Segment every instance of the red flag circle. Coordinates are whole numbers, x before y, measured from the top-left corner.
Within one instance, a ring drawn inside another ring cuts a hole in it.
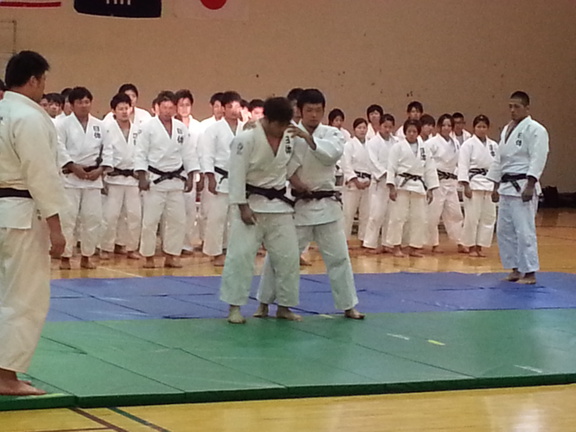
[[[212,10],[216,10],[220,9],[226,5],[227,1],[228,0],[201,0],[202,4],[207,8]]]

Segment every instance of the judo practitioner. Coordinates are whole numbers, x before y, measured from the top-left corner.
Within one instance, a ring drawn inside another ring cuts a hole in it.
[[[163,220],[162,239],[162,248],[165,255],[164,267],[181,268],[178,258],[183,247],[186,225],[186,212],[183,192],[192,190],[195,172],[199,170],[197,154],[185,125],[173,117],[176,113],[176,96],[172,92],[162,91],[157,98],[160,113],[143,124],[136,142],[135,161],[134,168],[138,176],[140,190],[145,192],[143,196],[143,210],[140,252],[146,259],[145,268],[155,268],[156,235],[160,221]]]
[[[407,106],[406,112],[407,116],[407,120],[420,120],[423,114],[424,110],[422,103],[418,101],[411,101]],[[396,137],[400,139],[404,139],[405,137],[403,125],[401,125],[396,132]]]
[[[345,235],[341,222],[343,216],[338,194],[335,188],[335,165],[342,155],[345,141],[342,134],[335,128],[321,124],[325,109],[325,97],[318,89],[306,89],[300,95],[297,106],[301,114],[301,121],[298,126],[298,130],[293,132],[295,139],[294,155],[292,159],[289,171],[295,170],[295,174],[291,176],[291,183],[296,200],[295,209],[295,222],[297,230],[299,248],[302,252],[310,241],[315,241],[326,265],[335,302],[336,308],[345,311],[346,318],[363,319],[364,315],[354,309],[358,301]],[[268,258],[265,263],[257,297],[261,304],[257,315],[266,310],[268,305],[276,300],[278,291],[271,262]]]
[[[212,95],[209,102],[212,112],[212,116],[201,121],[201,128],[204,132],[207,128],[223,118],[224,114],[224,107],[222,103],[222,99],[223,93],[221,92],[217,92]]]
[[[496,204],[498,197],[494,183],[487,179],[486,175],[495,157],[498,144],[487,137],[490,124],[488,117],[480,115],[473,120],[474,135],[463,143],[460,149],[458,167],[458,180],[463,187],[464,203],[464,221],[461,239],[461,243],[469,249],[469,255],[473,257],[486,257],[481,248],[491,247],[496,215]]]
[[[437,188],[439,184],[435,164],[428,148],[419,137],[421,130],[420,122],[416,120],[406,120],[403,127],[405,138],[397,142],[392,146],[388,158],[388,165],[386,182],[390,190],[389,195],[391,202],[390,216],[387,234],[387,243],[393,246],[393,254],[397,257],[404,257],[401,246],[404,227],[408,223],[408,238],[410,249],[410,256],[417,257],[422,257],[421,250],[426,240],[426,207],[433,199],[433,190]]]
[[[86,87],[76,87],[67,95],[73,110],[72,114],[58,121],[57,126],[59,146],[59,160],[63,175],[66,193],[69,203],[67,210],[62,216],[62,229],[67,241],[66,249],[61,259],[60,269],[66,270],[71,268],[70,259],[73,253],[75,227],[79,224],[79,237],[81,245],[81,268],[92,269],[97,267],[91,260],[101,239],[102,231],[102,204],[101,191],[103,187],[102,175],[112,169],[113,161],[112,147],[110,142],[104,140],[105,128],[103,122],[91,115],[93,95]]]
[[[383,107],[377,104],[372,104],[367,108],[366,113],[366,118],[368,123],[368,127],[366,137],[367,141],[374,137],[377,133],[379,129],[380,125],[380,120],[384,113]]]
[[[139,93],[137,87],[133,84],[127,83],[120,86],[117,93],[123,93],[129,96],[131,100],[132,106],[132,110],[130,114],[130,121],[138,126],[151,118],[151,116],[149,112],[141,108],[137,107],[138,97],[139,99]],[[110,111],[105,117],[104,120],[107,121],[114,117],[114,111]]]
[[[43,57],[35,52],[23,51],[13,56],[8,62],[5,75],[8,88],[0,105],[0,355],[0,395],[18,396],[39,395],[46,393],[32,386],[29,382],[18,380],[17,373],[26,373],[38,342],[49,309],[50,289],[50,264],[49,251],[55,258],[64,252],[65,242],[60,223],[60,216],[67,203],[56,160],[57,152],[57,135],[51,118],[37,105],[44,91],[49,64]]]
[[[439,236],[438,225],[441,218],[449,238],[458,245],[459,252],[469,252],[459,243],[462,229],[463,217],[458,195],[457,168],[460,144],[451,137],[454,121],[450,114],[443,114],[438,118],[437,126],[438,134],[425,142],[436,165],[439,181],[439,187],[434,190],[434,198],[428,209],[428,242],[432,247],[432,251],[436,253],[443,252],[439,247]]]
[[[288,308],[297,305],[299,280],[299,251],[293,216],[293,201],[286,197],[287,167],[293,153],[293,139],[285,130],[290,126],[293,112],[290,102],[284,98],[271,98],[264,103],[264,118],[254,124],[254,128],[240,133],[232,142],[229,170],[229,196],[232,213],[229,247],[222,276],[221,299],[230,305],[228,322],[241,325],[245,320],[239,308],[247,303],[254,271],[254,261],[261,243],[265,245],[276,280],[278,309],[276,317],[291,320],[301,319]]]
[[[460,146],[467,140],[471,138],[472,134],[465,129],[466,122],[463,114],[459,112],[455,112],[452,116],[454,120],[454,127],[451,136]]]
[[[499,147],[487,178],[499,184],[500,199],[497,226],[497,238],[503,267],[513,269],[506,279],[524,284],[535,284],[539,263],[535,221],[538,204],[538,196],[541,191],[539,181],[545,166],[549,149],[549,139],[547,130],[530,116],[530,98],[525,92],[517,91],[511,95],[509,105],[512,120],[502,130]]]
[[[343,111],[339,108],[335,108],[329,112],[328,117],[328,125],[337,128],[344,136],[347,143],[352,137],[349,131],[344,128],[343,124],[345,120],[345,115]]]
[[[298,108],[298,99],[304,89],[297,87],[292,89],[287,93],[287,98],[290,102],[293,108],[293,124],[297,125],[300,122],[301,116],[300,110]]]
[[[226,91],[221,98],[224,109],[224,117],[205,130],[200,139],[201,153],[201,164],[202,170],[207,180],[207,188],[212,195],[209,200],[203,249],[203,253],[211,257],[214,266],[223,266],[225,260],[226,238],[229,221],[229,208],[228,185],[230,153],[230,145],[235,136],[242,131],[244,124],[240,120],[240,105],[241,97],[236,91]]]
[[[393,116],[389,114],[384,114],[381,119],[380,129],[377,135],[367,142],[366,147],[368,152],[371,169],[372,180],[372,184],[370,188],[370,195],[369,217],[363,244],[363,247],[368,248],[369,252],[377,254],[384,252],[384,247],[391,247],[386,242],[386,237],[389,212],[389,189],[386,184],[389,152],[397,140],[393,134],[395,124],[395,120]]]
[[[250,120],[252,121],[256,121],[261,119],[264,115],[264,101],[261,99],[253,99],[249,102],[249,106]]]
[[[423,114],[420,119],[422,129],[420,135],[420,137],[424,143],[429,139],[435,136],[435,131],[436,123],[435,118],[428,114]]]

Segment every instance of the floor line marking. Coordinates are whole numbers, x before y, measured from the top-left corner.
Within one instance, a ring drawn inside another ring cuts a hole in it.
[[[148,421],[138,416],[132,414],[117,407],[109,408],[108,409],[129,419],[134,421],[142,425],[149,427],[154,430],[158,432],[170,432],[170,430],[166,429]]]
[[[79,408],[70,408],[70,410],[105,427],[114,431],[115,432],[131,432],[127,430],[119,427],[103,419],[102,419],[95,415],[89,413]]]

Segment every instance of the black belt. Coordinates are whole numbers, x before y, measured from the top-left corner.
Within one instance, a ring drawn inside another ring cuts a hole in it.
[[[0,198],[8,198],[12,197],[17,198],[26,198],[31,199],[32,197],[29,191],[27,190],[22,190],[11,188],[0,188]]]
[[[341,203],[342,202],[341,197],[341,193],[338,191],[315,191],[304,193],[293,190],[291,192],[294,197],[295,197],[295,201],[302,200],[302,199],[307,200],[318,200],[328,198],[333,199]]]
[[[488,172],[488,170],[486,169],[477,168],[473,168],[469,170],[469,180],[472,180],[475,176],[479,175],[486,176]]]
[[[440,170],[437,170],[439,180],[456,180],[457,178],[457,176],[455,174]]]
[[[422,176],[410,174],[408,173],[400,173],[402,174],[398,174],[398,176],[403,178],[403,180],[399,186],[399,187],[403,187],[409,180],[418,181],[420,181],[424,187],[424,188],[427,192],[427,187],[422,177]]]
[[[354,171],[358,178],[367,179],[371,179],[371,174],[363,172],[355,171]]]
[[[292,206],[296,203],[292,200],[285,196],[287,189],[288,188],[284,187],[282,189],[266,188],[259,187],[248,184],[246,184],[246,194],[248,198],[251,194],[264,196],[270,200],[278,199]]]
[[[182,166],[178,169],[174,171],[166,172],[162,171],[151,166],[148,166],[148,170],[152,173],[161,176],[152,182],[155,184],[157,184],[163,181],[171,179],[179,179],[185,182],[187,181],[186,177],[185,177],[180,174],[184,171],[184,167]]]
[[[95,170],[99,168],[100,166],[101,165],[97,164],[95,165],[94,165],[86,167],[81,167],[83,168],[85,172],[90,172]],[[68,168],[63,168],[62,171],[63,174],[71,174],[72,172],[73,171]]]
[[[527,174],[503,174],[501,179],[501,183],[512,183],[513,187],[515,188],[517,192],[521,192],[521,188],[519,184],[518,185],[518,180],[522,180],[527,179]]]
[[[107,175],[112,177],[119,176],[130,177],[134,177],[134,170],[132,169],[123,169],[115,168]]]

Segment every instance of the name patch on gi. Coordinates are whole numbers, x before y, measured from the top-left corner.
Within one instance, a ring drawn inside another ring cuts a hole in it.
[[[183,144],[184,139],[183,135],[179,135],[178,134],[177,141],[179,144]]]
[[[426,161],[426,153],[424,148],[421,148],[420,151],[421,155],[421,159],[422,161]]]
[[[244,147],[242,143],[240,141],[237,145],[237,149],[236,151],[237,155],[241,155],[243,151]]]
[[[290,138],[287,136],[286,135],[285,142],[285,150],[286,154],[291,154],[292,152],[292,147]]]
[[[522,146],[522,133],[520,133],[522,132],[518,133],[517,137],[516,144],[518,147]]]

